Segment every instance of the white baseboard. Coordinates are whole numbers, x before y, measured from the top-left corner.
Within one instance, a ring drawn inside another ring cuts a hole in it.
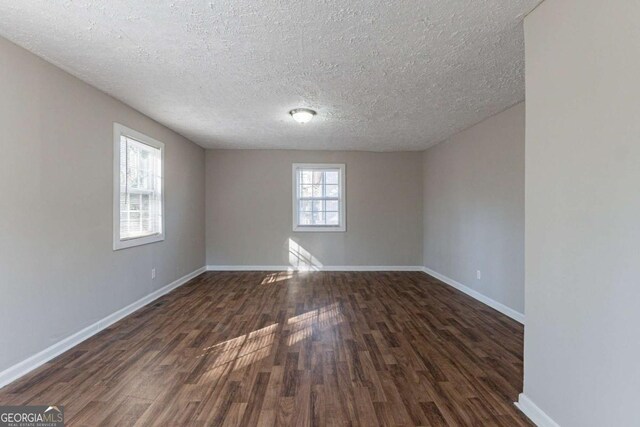
[[[528,398],[524,393],[519,394],[519,398],[518,402],[515,402],[515,406],[531,420],[536,426],[541,427],[559,427],[561,426],[557,423],[536,405],[533,401]]]
[[[173,282],[102,319],[30,357],[0,372],[0,388],[12,382],[75,346],[118,321],[165,294],[178,287],[204,272],[207,268],[203,267],[182,277]]]
[[[371,266],[367,265],[355,266],[302,266],[280,265],[207,265],[207,271],[423,271],[423,266]]]
[[[522,324],[525,324],[525,315],[474,290],[448,277],[434,271],[426,267],[422,267],[422,271],[455,288],[463,292],[479,301],[500,312]]]

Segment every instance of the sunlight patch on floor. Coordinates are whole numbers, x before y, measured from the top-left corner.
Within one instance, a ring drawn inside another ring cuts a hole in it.
[[[314,328],[320,331],[333,327],[344,321],[344,317],[337,303],[332,304],[288,319],[287,324],[291,326],[290,336],[287,339],[287,345],[291,346],[303,340],[308,338],[312,335]]]
[[[220,374],[221,367],[223,372],[230,368],[233,371],[240,369],[266,357],[270,354],[278,324],[273,324],[266,327],[212,346],[204,348],[202,354],[197,358],[206,357],[211,357],[213,361],[213,366],[208,369],[208,372],[213,371]]]
[[[278,282],[287,280],[293,277],[293,272],[291,269],[290,271],[270,273],[266,275],[263,279],[261,283],[261,285],[273,284]]]

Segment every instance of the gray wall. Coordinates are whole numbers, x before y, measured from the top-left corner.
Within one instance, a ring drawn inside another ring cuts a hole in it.
[[[207,173],[207,264],[212,265],[289,265],[289,239],[301,246],[324,266],[359,265],[422,265],[422,179],[421,154],[413,152],[394,153],[263,150],[206,150]],[[346,163],[346,189],[347,229],[346,233],[292,233],[292,163]]]
[[[524,312],[524,164],[525,112],[523,102],[470,128],[457,134],[445,142],[424,151],[424,266],[452,279],[520,313]],[[481,270],[481,280],[477,279],[476,271]]]
[[[637,426],[639,421],[637,406],[640,393],[640,335],[637,330],[640,323],[640,75],[640,1],[564,0],[547,0],[525,19],[527,116],[526,158],[526,266],[525,395],[563,427],[580,426]]]
[[[28,357],[204,265],[204,150],[123,104],[0,37],[0,356],[0,371]],[[166,143],[166,241],[114,252],[112,247],[113,159],[113,121],[119,122]],[[151,280],[150,269],[156,267],[157,279]]]

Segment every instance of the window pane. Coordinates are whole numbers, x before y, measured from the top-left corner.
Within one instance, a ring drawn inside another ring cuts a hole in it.
[[[312,223],[312,213],[310,212],[300,212],[299,215],[299,224],[302,225],[311,225]]]
[[[307,212],[308,212],[312,211],[312,202],[310,201],[306,201],[302,200],[304,201],[300,201],[300,211]]]
[[[304,198],[311,197],[312,197],[313,193],[312,190],[313,186],[311,185],[302,185],[301,188],[300,196]]]
[[[140,205],[140,198],[138,194],[130,194],[129,197],[129,209],[132,211],[139,211],[141,206]]]
[[[307,169],[297,168],[294,177],[297,188],[296,195],[299,198],[312,200],[299,200],[295,201],[295,206],[297,207],[296,220],[297,225],[304,226],[340,226],[341,211],[344,207],[339,199],[342,191],[341,172],[340,168],[327,169],[319,165],[317,170],[312,166]]]
[[[120,143],[120,168],[119,166],[120,174],[120,196],[121,206],[123,203],[123,196],[126,197],[127,181],[127,157],[126,155],[127,151],[127,147],[126,138],[121,138]]]
[[[338,179],[339,175],[339,171],[327,171],[326,174],[326,183],[329,184],[337,184],[339,183]]]
[[[162,222],[161,190],[162,176],[161,151],[162,150],[121,135],[120,145],[120,239],[128,239],[156,234],[160,234]]]
[[[326,211],[338,211],[338,201],[336,200],[328,200],[324,203],[326,203]]]
[[[299,172],[301,176],[301,182],[304,183],[309,184],[312,182],[312,178],[313,174],[311,170],[301,170],[303,171],[299,171]]]
[[[339,225],[339,213],[337,212],[327,212],[326,215],[326,221],[327,225]]]
[[[326,196],[329,197],[338,197],[339,195],[339,186],[337,185],[326,185]]]
[[[324,225],[324,212],[313,212],[313,223],[317,225]]]

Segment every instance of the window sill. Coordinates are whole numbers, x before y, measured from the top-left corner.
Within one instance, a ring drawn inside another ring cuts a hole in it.
[[[124,240],[114,240],[113,250],[115,251],[128,248],[149,244],[157,242],[164,241],[164,234],[157,234],[138,238],[132,238]]]
[[[294,232],[346,232],[346,226],[335,226],[337,227],[331,226],[294,226],[293,229]]]

